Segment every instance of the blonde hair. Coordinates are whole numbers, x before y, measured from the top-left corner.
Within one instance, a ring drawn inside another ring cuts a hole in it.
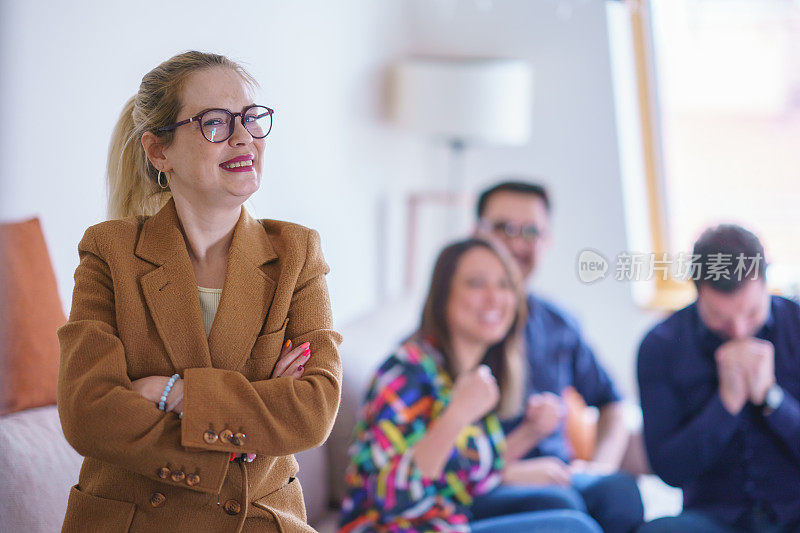
[[[167,60],[143,76],[138,92],[126,102],[112,135],[107,162],[108,215],[110,219],[154,214],[172,197],[169,188],[163,190],[158,184],[158,172],[150,162],[141,143],[141,137],[146,132],[151,132],[161,138],[165,146],[169,146],[174,136],[174,131],[158,132],[158,128],[177,122],[182,105],[181,96],[186,79],[195,72],[218,67],[228,68],[239,74],[244,82],[252,89],[258,87],[255,79],[239,64],[221,55],[188,50]]]

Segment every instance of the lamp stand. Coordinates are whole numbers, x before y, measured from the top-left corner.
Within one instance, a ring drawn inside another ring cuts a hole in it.
[[[459,193],[464,192],[465,188],[464,177],[464,152],[467,144],[461,139],[451,138],[448,143],[450,151],[449,160],[450,158],[449,167],[447,188],[449,193]]]

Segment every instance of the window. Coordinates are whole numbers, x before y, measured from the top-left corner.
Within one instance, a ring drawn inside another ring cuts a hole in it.
[[[768,275],[771,288],[794,297],[800,293],[800,2],[787,0],[638,0],[627,3],[637,59],[635,72],[640,86],[641,134],[653,250],[657,252],[690,253],[693,242],[706,227],[723,222],[738,223],[755,232],[763,242],[770,265]],[[690,285],[673,282],[655,287],[657,293],[672,289],[691,295]],[[687,299],[668,299],[672,303]]]

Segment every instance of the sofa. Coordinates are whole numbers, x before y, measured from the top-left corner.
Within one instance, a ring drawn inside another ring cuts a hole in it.
[[[0,303],[4,303],[0,325],[0,469],[5,475],[0,488],[0,531],[18,531],[28,533],[47,533],[59,531],[65,513],[70,487],[76,483],[82,459],[70,446],[63,436],[55,403],[55,385],[59,354],[55,329],[65,321],[49,257],[38,220],[32,220],[0,226]],[[339,506],[344,490],[344,474],[348,459],[347,452],[361,401],[376,367],[404,337],[414,330],[420,315],[422,297],[417,295],[385,302],[360,318],[338,328],[344,337],[340,352],[344,373],[340,411],[330,437],[323,446],[297,454],[300,471],[298,476],[303,486],[309,522],[321,533],[335,532]],[[680,491],[668,487],[653,476],[643,475],[640,480],[648,518],[680,511]],[[640,440],[633,439],[626,457],[627,469],[638,474],[646,473],[646,462]],[[637,409],[631,405],[633,429],[637,424]]]
[[[76,483],[82,460],[63,437],[56,405],[49,405],[19,411],[0,417],[0,469],[6,474],[4,483],[0,483],[0,531],[23,531],[27,533],[47,533],[59,531],[66,508],[70,487]],[[346,339],[340,348],[344,367],[344,381],[340,413],[330,438],[323,446],[297,454],[300,471],[299,475],[304,491],[309,521],[320,532],[335,532],[338,515],[336,507],[341,498],[343,473],[347,463],[347,447],[357,414],[358,405],[372,373],[380,360],[402,336],[413,328],[417,311],[416,303],[409,299],[385,306],[364,318],[340,329]]]
[[[0,468],[6,474],[4,483],[0,483],[0,531],[23,531],[27,533],[47,533],[59,531],[65,513],[70,487],[76,483],[82,460],[63,437],[56,405],[20,410],[0,417]],[[309,521],[321,533],[335,531],[338,515],[336,507],[343,493],[342,479],[347,462],[347,448],[360,401],[373,371],[382,358],[402,336],[413,328],[417,311],[416,302],[408,300],[382,307],[366,317],[340,329],[346,339],[340,348],[344,367],[344,381],[340,413],[330,438],[323,446],[296,455],[300,468],[299,478],[303,486]]]
[[[385,355],[414,328],[420,307],[419,298],[405,298],[380,306],[362,318],[340,328],[345,340],[340,348],[344,369],[344,379],[340,412],[329,439],[323,446],[296,455],[300,468],[299,478],[303,486],[309,521],[321,533],[335,532],[338,515],[337,506],[343,494],[343,477],[347,462],[347,450],[360,403],[372,374]],[[82,458],[67,444],[61,431],[56,406],[52,405],[21,411],[0,417],[0,469],[7,474],[5,483],[0,484],[0,530],[33,533],[48,533],[58,531],[65,512],[69,489],[77,480]],[[680,490],[669,488],[652,475],[643,475],[639,480],[648,518],[676,513],[680,510]],[[642,452],[631,449],[629,456]]]

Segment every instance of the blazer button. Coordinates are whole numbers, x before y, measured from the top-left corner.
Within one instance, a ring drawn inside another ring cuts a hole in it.
[[[186,477],[186,481],[187,485],[192,486],[194,486],[200,483],[200,476],[196,474],[188,474]]]
[[[170,469],[166,467],[163,467],[158,470],[157,475],[160,479],[164,479],[168,478],[171,474],[171,473]]]
[[[166,500],[165,495],[159,492],[156,492],[151,495],[150,500],[152,507],[159,507],[163,505]]]
[[[171,477],[174,482],[180,482],[184,480],[185,476],[184,472],[180,471],[176,471],[172,472]]]
[[[235,434],[232,439],[232,443],[236,445],[236,446],[240,446],[244,445],[246,439],[246,435],[245,434],[240,432]]]
[[[207,444],[211,444],[215,443],[218,439],[218,435],[212,430],[208,430],[204,432],[203,436],[204,440]]]
[[[241,510],[241,505],[238,501],[230,499],[226,501],[223,507],[226,513],[233,516],[238,514]]]
[[[231,430],[226,429],[221,432],[220,431],[219,437],[221,441],[228,443],[232,443],[233,434]]]

